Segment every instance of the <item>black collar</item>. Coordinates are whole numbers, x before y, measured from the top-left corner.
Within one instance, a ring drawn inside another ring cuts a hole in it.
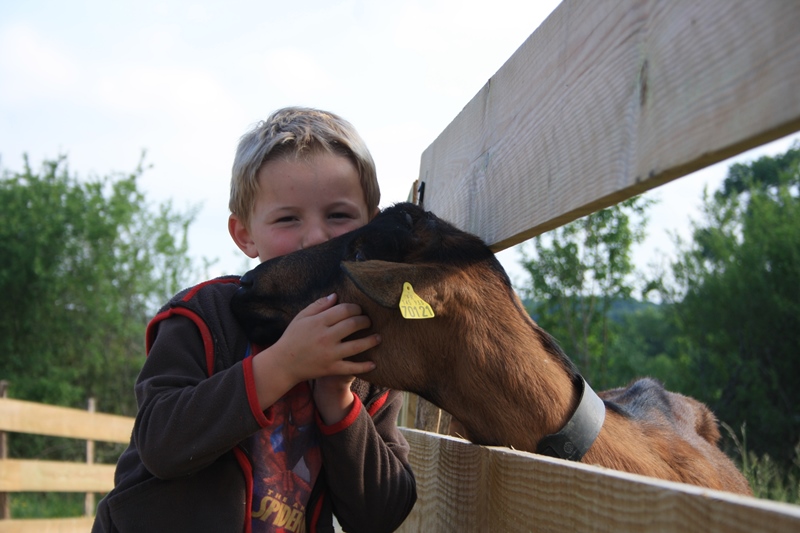
[[[595,441],[599,433],[605,418],[605,406],[603,402],[586,382],[582,376],[577,376],[579,382],[575,383],[580,387],[580,398],[578,406],[568,422],[558,433],[547,435],[538,444],[535,453],[579,462]]]

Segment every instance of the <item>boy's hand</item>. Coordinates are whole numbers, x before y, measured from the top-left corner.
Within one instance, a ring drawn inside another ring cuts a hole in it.
[[[255,356],[253,363],[257,392],[262,409],[266,409],[297,383],[326,376],[346,376],[349,384],[353,375],[368,372],[376,368],[373,362],[356,362],[343,360],[375,346],[381,341],[379,335],[375,334],[362,338],[342,341],[347,337],[370,326],[370,321],[356,304],[336,304],[336,295],[332,294],[313,303],[303,310],[293,319],[280,339],[273,345]],[[349,401],[353,400],[348,386]]]
[[[284,333],[275,345],[283,355],[282,359],[287,369],[294,377],[296,383],[328,375],[352,375],[371,371],[376,366],[371,362],[356,362],[343,360],[375,346],[381,341],[377,333],[360,339],[342,341],[347,337],[370,326],[370,321],[357,304],[336,304],[337,295],[332,294],[311,304],[294,318]]]

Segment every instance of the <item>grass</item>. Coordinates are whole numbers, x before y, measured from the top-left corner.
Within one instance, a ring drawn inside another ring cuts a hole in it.
[[[52,493],[24,492],[22,493],[14,493],[10,499],[11,505],[11,516],[16,519],[35,518],[59,518],[84,516],[85,493]]]
[[[736,449],[737,463],[750,485],[755,497],[760,498],[800,505],[800,442],[795,446],[793,462],[788,466],[778,463],[767,454],[760,456],[747,449],[746,428],[743,424],[741,428],[741,439],[731,427],[723,423],[722,425],[732,439]]]

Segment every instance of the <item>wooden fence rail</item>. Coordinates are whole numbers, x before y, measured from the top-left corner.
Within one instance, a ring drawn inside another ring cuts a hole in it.
[[[760,531],[795,533],[800,530],[800,507],[680,484],[503,448],[478,446],[460,439],[413,429],[401,428],[411,447],[411,461],[417,481],[418,502],[401,528],[401,532],[527,532],[619,532],[650,531],[682,533],[697,532],[750,533]]]
[[[94,412],[90,401],[90,411],[41,404],[14,399],[0,398],[0,433],[15,432],[87,440],[87,463],[25,459],[10,459],[3,455],[0,459],[0,493],[31,492],[87,492],[86,517],[55,519],[11,519],[6,509],[0,524],[0,533],[11,532],[85,532],[91,529],[94,506],[94,493],[106,493],[114,487],[114,465],[94,464],[94,441],[125,443],[129,441],[133,424],[133,418]]]
[[[746,0],[564,0],[472,99],[421,155],[419,180],[425,183],[423,206],[462,229],[477,234],[498,251],[576,219],[800,129],[800,3],[793,0],[754,2]]]
[[[400,531],[673,531],[680,533],[695,531],[800,531],[800,507],[755,499],[632,475],[501,448],[491,448],[474,445],[462,440],[413,429],[401,428],[411,446],[411,460],[418,484],[419,501]],[[0,399],[0,430],[100,440],[99,435],[109,442],[128,442],[134,419],[9,399]],[[113,487],[113,466],[31,460],[0,459],[0,491],[106,492]],[[55,519],[0,519],[0,532],[86,532],[91,528],[92,517]],[[41,423],[49,418],[53,425]],[[19,416],[24,412],[28,422]]]

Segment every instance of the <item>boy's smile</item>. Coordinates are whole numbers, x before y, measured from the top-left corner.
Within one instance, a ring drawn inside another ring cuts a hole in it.
[[[266,162],[258,171],[259,190],[248,229],[234,214],[229,219],[229,230],[235,242],[246,255],[263,261],[318,244],[365,225],[374,213],[369,214],[357,169],[349,159],[343,156],[325,152],[321,152],[306,159],[282,158]]]

